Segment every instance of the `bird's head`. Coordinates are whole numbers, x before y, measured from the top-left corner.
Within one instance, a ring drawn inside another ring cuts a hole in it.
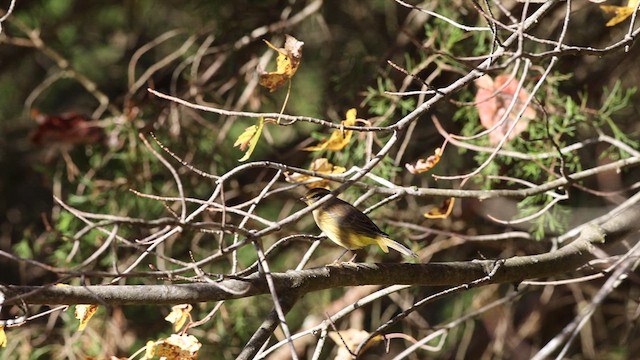
[[[308,191],[300,200],[304,201],[307,205],[310,205],[326,196],[326,195],[330,194],[330,191],[324,188],[313,188]]]

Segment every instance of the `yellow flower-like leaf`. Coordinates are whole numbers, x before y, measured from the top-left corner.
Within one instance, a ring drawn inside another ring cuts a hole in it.
[[[147,349],[144,359],[151,359],[152,357],[156,357],[169,359],[192,360],[197,359],[197,355],[199,350],[202,345],[197,338],[191,335],[181,335],[173,334],[168,338],[159,340],[155,342],[151,341],[147,343]]]
[[[239,146],[241,151],[247,150],[245,154],[239,161],[246,161],[250,156],[254,150],[261,135],[263,129],[264,123],[264,118],[260,117],[258,125],[253,125],[246,128],[244,132],[240,135],[233,145],[234,147]]]
[[[632,15],[636,9],[640,1],[640,0],[628,0],[627,6],[600,5],[601,10],[606,13],[613,13],[616,15],[606,23],[606,27],[611,27],[616,25],[622,22]]]
[[[348,145],[351,139],[353,131],[351,130],[343,130],[339,129],[333,131],[329,139],[323,141],[319,144],[315,146],[307,147],[302,150],[307,151],[321,151],[325,150],[332,151],[339,151],[343,149],[347,145]],[[356,118],[357,112],[355,108],[349,109],[346,114],[346,119],[340,123],[345,126],[354,126],[357,120]]]
[[[174,331],[178,331],[183,326],[187,319],[190,319],[190,311],[192,310],[192,306],[189,304],[179,304],[181,305],[176,305],[172,307],[172,311],[165,317],[165,320],[174,324]]]
[[[420,173],[425,172],[432,169],[440,160],[441,156],[443,152],[443,148],[435,148],[434,154],[425,159],[418,159],[414,165],[408,163],[404,165],[408,171],[413,174],[417,174]]]
[[[267,72],[259,68],[258,67],[259,84],[267,88],[272,92],[276,90],[286,82],[291,79],[297,70],[300,64],[302,56],[302,49],[304,42],[298,40],[290,35],[286,35],[285,43],[283,48],[278,49],[268,41],[264,40],[268,46],[279,53],[279,54],[276,60],[276,71],[272,72]]]
[[[98,308],[98,305],[92,304],[80,304],[75,306],[75,317],[80,320],[80,325],[79,323],[78,331],[83,331],[86,327],[88,323],[91,318],[96,312]]]
[[[7,338],[4,330],[4,326],[0,326],[0,347],[5,348],[7,345]]]
[[[346,168],[332,164],[325,158],[318,158],[311,163],[308,170],[321,174],[337,174],[345,172]],[[329,181],[325,179],[308,175],[297,173],[291,174],[285,171],[285,180],[291,183],[298,183],[305,182],[309,180],[318,180],[305,186],[312,188],[320,187],[323,188],[329,188]]]
[[[251,126],[246,128],[244,132],[237,139],[234,144],[234,147],[238,146],[242,151],[246,150],[248,148],[251,141],[255,136],[257,132],[258,128],[258,126],[254,125]]]
[[[439,207],[434,207],[428,212],[424,214],[424,217],[430,219],[444,219],[448,217],[451,213],[453,209],[455,202],[455,198],[451,197],[443,201]]]

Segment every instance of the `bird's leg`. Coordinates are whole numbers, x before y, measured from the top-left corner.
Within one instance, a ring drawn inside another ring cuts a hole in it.
[[[334,260],[333,264],[335,264],[339,263],[339,260],[350,250],[346,249],[341,253],[341,255],[339,257]]]

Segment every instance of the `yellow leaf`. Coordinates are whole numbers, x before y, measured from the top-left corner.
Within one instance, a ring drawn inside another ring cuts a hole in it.
[[[4,330],[4,326],[0,326],[0,347],[5,348],[7,345],[7,338]]]
[[[161,339],[155,342],[154,355],[161,358],[164,357],[168,359],[177,359],[186,360],[197,359],[197,355],[199,350],[202,345],[197,339],[197,338],[191,335],[182,335],[172,334],[168,339]]]
[[[266,72],[258,67],[259,84],[267,88],[272,92],[276,90],[288,80],[292,78],[300,64],[304,42],[299,41],[290,35],[286,35],[286,38],[284,48],[278,49],[269,42],[264,40],[268,46],[278,52],[279,54],[276,60],[276,72]]]
[[[261,135],[263,129],[264,123],[264,118],[260,117],[258,125],[253,125],[246,128],[244,132],[240,135],[234,144],[233,147],[239,146],[240,150],[244,150],[248,148],[245,154],[239,161],[246,161],[250,156],[254,150]]]
[[[174,324],[174,331],[178,331],[190,317],[190,311],[192,310],[192,306],[189,304],[183,304],[179,305],[172,306],[172,310],[165,318],[165,320]]]
[[[80,304],[75,306],[75,317],[80,320],[80,325],[79,323],[78,331],[83,331],[91,318],[96,312],[98,308],[98,305],[92,304]]]
[[[305,182],[309,180],[318,180],[305,186],[312,188],[320,187],[323,188],[329,188],[329,181],[325,179],[308,175],[304,175],[299,173],[295,173],[291,174],[285,171],[285,180],[292,183],[298,183]],[[346,168],[332,164],[325,158],[318,158],[311,163],[309,170],[321,174],[337,174],[345,172]]]
[[[443,148],[436,148],[433,155],[430,156],[426,159],[418,159],[415,165],[409,164],[405,164],[405,166],[410,173],[415,174],[425,172],[433,168],[440,160],[441,156],[443,152]]]
[[[616,25],[622,22],[632,15],[635,10],[640,2],[640,0],[628,0],[627,6],[600,5],[601,10],[606,13],[614,13],[615,17],[608,21],[606,24],[607,27],[611,27]]]
[[[321,151],[325,150],[332,151],[339,151],[343,149],[347,145],[348,145],[351,139],[353,131],[351,130],[344,130],[341,129],[332,131],[331,137],[327,140],[322,141],[321,143],[315,146],[307,147],[302,150],[307,151]],[[346,119],[340,123],[345,126],[354,126],[357,120],[356,117],[357,113],[355,108],[351,108],[353,109],[348,110],[346,115]]]
[[[455,202],[455,198],[451,197],[452,198],[445,199],[439,207],[434,207],[428,212],[424,214],[424,217],[430,219],[444,219],[448,217],[451,213],[453,209]]]
[[[234,147],[239,146],[240,150],[244,151],[248,147],[251,140],[255,135],[257,131],[258,127],[256,125],[252,125],[252,126],[246,128],[244,132],[240,135],[233,145]]]

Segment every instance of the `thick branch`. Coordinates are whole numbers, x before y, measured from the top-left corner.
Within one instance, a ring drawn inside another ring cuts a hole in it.
[[[8,303],[16,303],[15,296],[20,296],[29,304],[75,304],[94,303],[112,305],[143,304],[170,304],[204,302],[247,297],[269,293],[266,282],[260,274],[256,273],[243,279],[226,279],[214,284],[196,283],[171,285],[73,286],[56,287],[14,286],[3,287]],[[364,263],[333,265],[310,269],[272,274],[277,292],[301,296],[309,292],[338,287],[368,285],[388,285],[401,284],[423,286],[446,286],[463,284],[485,276],[493,264],[492,260],[418,264],[368,264]],[[508,258],[489,283],[515,283],[528,279],[552,276],[571,271],[593,259],[591,251],[595,243],[615,241],[638,227],[637,220],[640,216],[640,208],[634,207],[624,211],[616,217],[600,226],[594,225],[586,227],[575,241],[553,252],[535,255]]]

